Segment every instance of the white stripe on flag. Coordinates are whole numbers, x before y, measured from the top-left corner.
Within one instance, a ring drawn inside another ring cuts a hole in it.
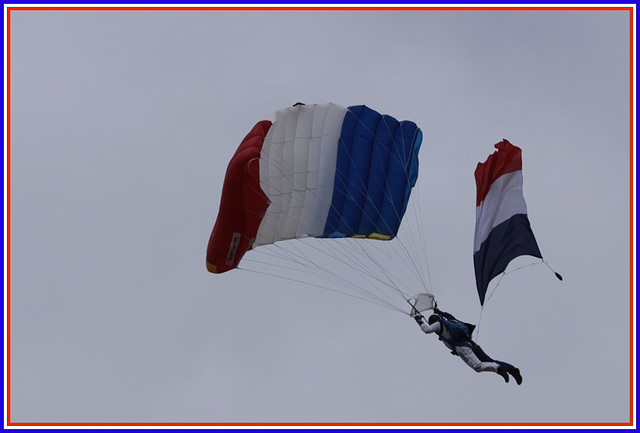
[[[523,182],[522,171],[518,170],[501,176],[492,184],[484,200],[476,209],[476,224],[474,242],[474,252],[478,251],[481,245],[487,238],[493,228],[517,214],[527,214],[527,209],[523,194]]]

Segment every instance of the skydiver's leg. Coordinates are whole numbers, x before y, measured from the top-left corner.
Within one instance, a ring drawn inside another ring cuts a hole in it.
[[[471,342],[472,349],[475,355],[483,362],[492,362],[509,367],[513,367],[513,366],[505,362],[497,360],[495,360],[486,354],[480,346],[474,342]]]
[[[500,365],[492,360],[484,360],[480,359],[474,351],[471,345],[461,345],[455,347],[455,351],[457,355],[461,357],[466,364],[472,368],[477,372],[488,371],[497,372]]]
[[[522,377],[518,368],[508,363],[503,361],[495,360],[490,357],[483,351],[481,347],[474,342],[471,342],[473,351],[476,356],[483,362],[493,362],[498,364],[504,367],[508,373],[512,375],[515,379],[519,386],[522,382]]]

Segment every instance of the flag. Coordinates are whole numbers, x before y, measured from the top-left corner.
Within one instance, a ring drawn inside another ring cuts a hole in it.
[[[527,208],[523,193],[523,186],[521,149],[513,145],[506,139],[495,145],[496,151],[483,163],[478,163],[475,173],[477,192],[476,222],[474,242],[474,263],[477,289],[481,305],[484,304],[487,288],[491,280],[505,270],[510,261],[519,256],[526,255],[542,258],[527,215]]]

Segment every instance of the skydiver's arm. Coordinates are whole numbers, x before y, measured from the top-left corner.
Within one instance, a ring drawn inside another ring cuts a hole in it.
[[[425,321],[423,321],[419,323],[421,330],[427,334],[434,333],[434,332],[439,333],[441,330],[441,326],[440,322],[436,322],[430,325]]]
[[[434,323],[430,325],[421,314],[417,314],[419,315],[414,316],[414,318],[420,327],[425,333],[430,334],[428,333],[439,332],[441,329],[441,324],[438,322],[434,322]]]
[[[443,317],[448,320],[452,320],[456,318],[451,314],[447,312],[445,312],[439,309],[436,302],[433,311],[434,309],[434,313],[439,315],[439,316]]]
[[[440,314],[443,317],[448,320],[454,320],[455,318],[452,314],[445,312],[440,311],[439,315]]]

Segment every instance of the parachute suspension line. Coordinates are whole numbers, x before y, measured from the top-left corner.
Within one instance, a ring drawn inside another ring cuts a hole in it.
[[[419,204],[421,200],[413,198],[417,192],[418,195],[420,191],[415,191],[413,196],[410,200],[411,211],[406,213],[412,214],[413,222],[410,217],[405,216],[404,224],[401,229],[408,231],[406,236],[399,233],[397,238],[412,266],[412,271],[426,292],[432,291],[431,279],[428,264],[426,249],[426,243],[421,223],[422,219],[421,210]],[[426,272],[426,280],[423,270],[423,268]]]
[[[476,335],[475,341],[479,343],[479,338],[482,318],[485,306],[487,305],[493,295],[500,284],[502,280],[507,273],[506,272],[502,272],[496,284],[487,297],[483,305],[481,305],[480,312],[477,324],[475,331]]]
[[[527,265],[509,272],[504,271],[500,274],[500,278],[497,280],[496,284],[489,294],[485,301],[483,305],[481,305],[480,314],[477,325],[475,330],[476,332],[476,342],[479,342],[479,337],[481,325],[482,316],[484,311],[484,308],[488,303],[495,292],[499,286],[502,280],[507,274],[515,271],[519,269],[533,265],[533,264]]]
[[[482,308],[488,303],[500,284],[505,275],[506,277],[507,273],[508,272],[504,271],[500,274],[500,277],[496,283],[496,284],[492,290],[491,291],[488,297],[487,296],[483,306],[482,307]]]
[[[383,302],[383,297],[388,299],[384,302],[392,304],[392,299],[374,283],[377,282],[385,286],[390,287],[389,280],[384,273],[377,271],[376,263],[373,259],[369,262],[362,259],[366,251],[360,246],[362,250],[359,254],[348,254],[345,250],[349,248],[354,251],[358,248],[358,244],[349,241],[359,241],[347,238],[340,239],[328,239],[323,242],[313,243],[305,243],[308,247],[318,251],[337,261],[348,265],[351,271],[355,271],[367,281],[374,282],[369,289],[362,287],[362,283],[355,283],[346,278],[343,278],[345,282],[349,282],[354,288],[357,288]],[[376,295],[373,291],[374,288],[380,291],[380,295]],[[349,247],[350,242],[354,248]],[[339,243],[342,247],[338,248]]]
[[[533,262],[508,271],[504,271],[500,274],[500,278],[497,280],[496,284],[487,297],[485,302],[481,307],[480,316],[478,322],[476,338],[478,338],[480,327],[480,323],[484,309],[484,308],[488,303],[495,292],[498,288],[503,278],[507,275],[526,268],[537,265],[544,264],[551,270],[561,282],[564,278],[550,266],[544,259],[540,259],[540,261]]]
[[[332,291],[349,295],[361,299],[366,299],[362,296],[356,296],[351,293],[334,289],[325,282],[330,281],[338,285],[355,292],[360,290],[368,295],[370,302],[393,309],[397,309],[393,304],[385,300],[375,296],[354,283],[350,280],[332,271],[330,267],[323,267],[316,264],[316,261],[312,260],[299,248],[289,243],[286,248],[281,245],[275,244],[263,247],[258,252],[263,255],[278,258],[299,266],[299,268],[293,267],[286,267],[280,264],[275,264],[248,258],[243,261],[257,263],[268,266],[274,266],[280,269],[285,269],[300,273],[308,277],[310,273],[321,278],[324,284],[317,284],[297,279],[284,277],[281,273],[270,273],[262,272],[263,274],[279,276],[294,281],[300,282],[317,287],[325,288]],[[247,270],[255,271],[260,273],[260,271],[253,269],[243,268]],[[295,252],[287,249],[292,248],[296,250]]]
[[[375,257],[370,251],[366,249],[362,243],[353,243],[354,248],[358,250],[361,256],[368,259],[366,262],[375,264],[375,266],[371,268],[374,272],[378,274],[378,278],[376,280],[400,295],[400,296],[406,300],[410,297],[398,287],[399,280],[394,282],[391,277],[392,273],[384,271],[386,268],[382,261]],[[366,261],[362,261],[363,265]]]
[[[481,326],[482,318],[484,310],[484,305],[482,305],[480,309],[480,312],[476,327],[474,331],[475,331],[475,342],[478,343],[479,343],[480,330]]]
[[[415,187],[417,190],[413,193],[418,195],[418,199],[411,200],[412,206],[418,234],[417,236],[411,236],[412,239],[417,238],[420,245],[421,261],[423,262],[427,278],[427,286],[424,287],[428,291],[435,292],[433,286],[430,272],[428,256],[426,244],[426,240],[423,227],[421,223],[423,220],[423,214],[420,197],[420,185],[418,182]]]
[[[297,264],[305,269],[325,278],[329,276],[333,277],[334,281],[343,282],[346,286],[358,287],[349,280],[342,277],[329,268],[323,268],[315,261],[310,259],[305,252],[302,251],[293,241],[286,245],[296,251],[290,251],[278,244],[274,244],[274,248],[279,250],[283,253],[283,257]],[[313,245],[309,246],[315,249]]]
[[[401,313],[405,313],[403,310],[392,305],[387,304],[383,303],[379,303],[365,297],[361,297],[348,292],[340,291],[325,285],[321,285],[298,279],[287,277],[281,274],[273,273],[266,272],[252,269],[249,269],[239,266],[236,269],[244,271],[272,277],[276,277],[281,279],[319,288],[328,290],[337,293],[348,296],[377,305],[395,310]]]
[[[354,239],[330,239],[320,243],[308,243],[307,246],[323,253],[335,262],[325,267],[332,267],[347,266],[348,268],[344,274],[333,274],[351,287],[355,291],[361,291],[378,302],[390,305],[394,305],[393,300],[386,291],[381,290],[380,283],[384,286],[388,285],[384,279],[384,274],[377,272],[373,262],[368,262],[364,260],[362,255],[354,254],[348,254],[347,249],[354,250],[348,246]],[[354,274],[358,274],[360,278],[354,278]],[[350,275],[349,279],[340,275]],[[338,248],[339,243],[342,247]],[[352,245],[358,245],[353,242]]]
[[[518,271],[529,267],[539,265],[544,263],[546,264],[547,263],[542,260],[539,261],[530,263],[508,271],[503,271],[500,275],[500,277],[496,284],[487,298],[486,297],[485,305],[487,304],[497,289],[504,276]]]
[[[507,274],[515,271],[515,270],[508,272],[504,271],[500,274],[500,278],[497,280],[496,284],[487,297],[483,305],[481,305],[479,318],[478,319],[478,323],[475,330],[476,332],[476,342],[479,342],[479,337],[481,325],[482,316],[484,311],[484,308],[488,303],[500,284],[502,280]],[[527,265],[527,267],[532,265]],[[523,268],[518,268],[521,269]]]
[[[378,305],[382,302],[388,305],[393,305],[392,301],[388,299],[384,300],[370,290],[368,290],[359,285],[354,284],[350,279],[339,275],[334,272],[329,272],[329,267],[321,267],[317,265],[315,261],[305,256],[305,260],[300,259],[302,252],[294,246],[296,244],[291,242],[285,247],[278,242],[271,245],[266,245],[258,250],[254,249],[254,253],[261,253],[272,257],[276,257],[286,262],[290,262],[324,279],[330,274],[334,282],[353,290],[359,290],[378,300]],[[319,251],[328,257],[338,262],[352,262],[352,269],[355,267],[359,273],[367,277],[372,277],[376,272],[372,264],[367,273],[366,264],[361,264],[360,266],[353,266],[358,255],[350,255],[338,248],[328,248],[329,245],[335,245],[331,242],[332,238],[323,242],[314,244],[310,243],[305,243],[305,245]],[[279,265],[272,263],[245,258],[244,260],[285,269],[301,272],[300,269],[287,268],[283,265]],[[383,282],[387,286],[391,285],[387,282],[383,281],[380,277],[376,277],[375,280]],[[335,241],[346,241],[352,239],[346,238],[333,239]],[[289,251],[287,248],[296,249],[296,252]],[[324,247],[325,251],[318,247],[319,246]],[[272,253],[267,253],[268,249]],[[374,284],[373,288],[378,288]],[[388,294],[383,295],[388,298]],[[398,309],[396,306],[392,309]]]

